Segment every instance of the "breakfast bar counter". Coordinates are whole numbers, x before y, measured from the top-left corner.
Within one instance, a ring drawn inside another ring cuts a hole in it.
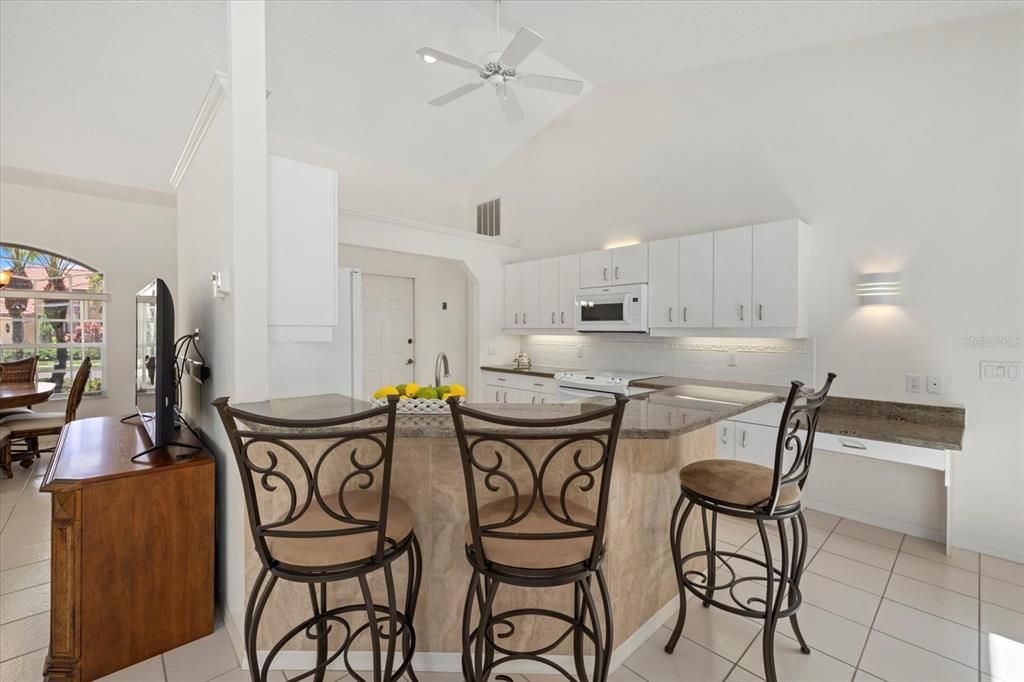
[[[679,493],[678,472],[683,465],[715,455],[715,422],[777,399],[773,393],[709,390],[687,395],[675,390],[655,393],[631,400],[627,407],[612,474],[605,569],[611,593],[615,623],[613,665],[623,660],[676,610],[677,589],[668,540],[671,511]],[[392,493],[406,501],[415,515],[415,530],[423,552],[423,579],[415,618],[418,670],[458,671],[461,646],[461,613],[470,573],[463,546],[468,515],[461,461],[450,415],[399,415],[392,478]],[[233,405],[238,409],[266,416],[312,420],[367,410],[369,403],[334,394]],[[274,591],[263,617],[258,648],[264,652],[291,627],[305,618],[309,605],[305,587],[281,583]],[[539,405],[517,404],[474,405],[481,410],[524,418],[549,418],[583,413],[607,402],[587,400],[582,402]],[[568,587],[532,593],[512,586],[498,595],[503,607],[535,605],[540,598],[550,607],[554,599],[571,612],[573,589]],[[536,646],[557,638],[557,625],[538,619],[519,628],[508,643],[512,646]],[[331,603],[359,603],[358,586],[341,583],[328,588]],[[246,541],[247,592],[252,586],[261,566],[250,540]],[[523,448],[534,462],[539,462],[553,445],[549,441],[532,441]],[[327,447],[323,441],[304,441],[299,452],[311,462]],[[690,523],[686,532],[685,551],[698,547],[699,524]],[[298,638],[288,645],[313,655],[315,641]],[[564,642],[552,651],[561,657],[571,652],[570,642]],[[357,640],[353,650],[369,652],[370,643]],[[384,586],[373,585],[375,597]]]

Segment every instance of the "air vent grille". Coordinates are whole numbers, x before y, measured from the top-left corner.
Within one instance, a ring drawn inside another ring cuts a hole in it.
[[[477,206],[477,233],[482,235],[495,237],[501,235],[500,204],[500,198],[496,198],[478,205]]]

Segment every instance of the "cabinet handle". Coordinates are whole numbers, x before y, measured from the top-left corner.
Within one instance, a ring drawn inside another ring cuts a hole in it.
[[[615,280],[619,280],[620,278],[620,270],[619,266],[615,266],[614,271],[614,276]]]
[[[672,316],[673,312],[673,308],[670,306],[668,309],[668,321],[671,322],[673,321]]]
[[[515,313],[514,320],[517,325],[519,324],[519,313]]]
[[[726,445],[728,441],[728,431],[727,427],[723,427],[722,430],[721,442]]]
[[[527,315],[524,311],[523,316],[523,324],[526,325],[527,323]]]
[[[546,402],[546,397],[542,397],[541,400],[541,404],[545,404]]]
[[[496,390],[495,398],[495,402],[499,402],[500,400],[500,390]]]
[[[551,323],[554,324],[556,323],[556,314],[557,313],[553,312],[551,314]]]
[[[502,377],[497,377],[496,380],[501,382],[505,382],[506,380],[506,378]]]
[[[507,391],[503,393],[503,402],[506,403],[508,402],[508,396]]]
[[[838,439],[840,443],[843,447],[852,449],[861,450],[867,450],[866,446],[858,442],[852,441],[847,441],[842,438]]]
[[[534,404],[536,403],[536,395],[532,396],[531,397],[531,403]]]
[[[741,431],[741,447],[746,447],[747,435],[747,433],[745,429]]]
[[[742,321],[744,320],[744,304],[740,304],[739,307],[739,320]]]
[[[565,324],[565,313],[564,311],[560,313],[560,320],[561,324]]]
[[[763,320],[763,304],[758,304],[758,321]]]
[[[603,281],[607,281],[608,279],[608,268],[606,267],[604,268],[603,269]]]
[[[683,316],[682,320],[683,322],[687,322],[687,306],[683,306]]]

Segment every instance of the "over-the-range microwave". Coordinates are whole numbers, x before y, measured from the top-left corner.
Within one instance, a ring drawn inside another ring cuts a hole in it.
[[[578,289],[575,298],[575,330],[581,332],[648,333],[647,284],[632,284],[615,286]]]

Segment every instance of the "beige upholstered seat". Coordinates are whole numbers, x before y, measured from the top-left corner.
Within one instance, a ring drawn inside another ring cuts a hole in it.
[[[42,413],[30,411],[24,414],[7,415],[0,420],[0,424],[11,431],[16,438],[19,432],[33,431],[32,432],[49,429],[59,429],[66,423],[66,415],[62,413]]]
[[[356,562],[371,558],[376,551],[377,531],[373,529],[361,533],[329,537],[266,537],[271,556],[281,563],[299,567],[327,567]],[[291,531],[335,531],[359,527],[355,524],[341,521],[329,515],[314,501],[306,512],[294,522],[282,528]],[[392,493],[389,502],[386,537],[400,544],[412,533],[414,525],[414,515],[407,503]],[[344,495],[345,504],[351,516],[364,520],[375,520],[379,518],[380,494],[372,491],[346,491]],[[342,514],[336,499],[325,500],[334,513]],[[385,541],[385,553],[388,553],[388,545]]]
[[[553,569],[572,565],[585,561],[590,555],[593,542],[593,536],[563,539],[544,539],[533,537],[525,537],[521,539],[488,537],[484,534],[482,541],[485,557],[488,561],[505,566],[524,569]],[[544,534],[566,533],[579,530],[563,523],[552,517],[538,499],[525,517],[517,523],[500,529],[503,533]],[[513,513],[515,497],[507,496],[479,507],[479,520],[482,530],[489,525],[507,521]],[[567,500],[566,505],[570,519],[592,525],[596,522],[596,513],[578,503]],[[558,497],[545,496],[548,507],[557,514],[563,514]],[[514,512],[521,514],[530,504],[530,498],[522,495]],[[465,531],[465,542],[467,546],[473,545],[471,527],[467,523]]]
[[[747,462],[723,459],[708,459],[693,463],[680,470],[680,481],[683,488],[705,498],[731,505],[749,507],[767,501],[771,493],[773,478],[773,469]],[[800,498],[800,489],[795,483],[781,487],[777,508],[784,508],[796,504]]]

